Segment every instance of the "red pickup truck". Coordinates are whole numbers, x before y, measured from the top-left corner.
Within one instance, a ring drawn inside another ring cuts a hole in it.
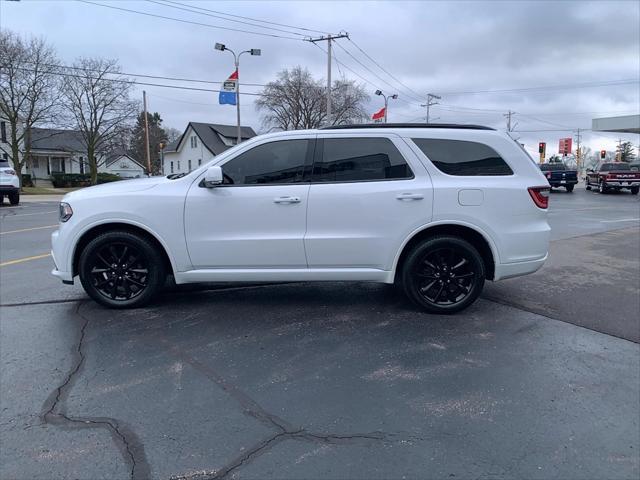
[[[614,163],[604,163],[596,170],[587,170],[586,181],[586,189],[589,190],[596,187],[600,193],[605,193],[611,190],[629,189],[633,195],[638,194],[640,187],[640,172],[635,172],[631,170],[629,164],[620,162]]]

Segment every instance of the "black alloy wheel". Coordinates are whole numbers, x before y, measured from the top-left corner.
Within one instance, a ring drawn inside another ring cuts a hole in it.
[[[442,314],[458,312],[473,303],[482,290],[485,278],[484,265],[482,258],[474,247],[463,239],[452,237],[435,237],[417,246],[407,259],[404,266],[403,281],[407,295],[416,303],[429,312]]]
[[[112,308],[127,308],[140,306],[151,300],[165,279],[163,261],[156,247],[143,237],[128,232],[121,231],[105,233],[95,238],[85,247],[80,258],[80,278],[85,291],[97,302]]]
[[[608,188],[605,185],[603,181],[600,181],[599,184],[598,189],[599,193],[603,194],[608,192]]]

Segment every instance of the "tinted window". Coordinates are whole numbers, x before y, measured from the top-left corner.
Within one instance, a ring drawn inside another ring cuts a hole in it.
[[[552,163],[554,164],[544,164],[540,165],[540,169],[543,171],[561,171],[566,170],[564,164],[556,163]]]
[[[603,164],[600,169],[602,171],[607,171],[622,170],[627,171],[625,170],[630,170],[630,168],[629,164],[623,163],[612,163],[608,164]]]
[[[244,185],[295,183],[302,181],[305,163],[308,153],[310,141],[306,140],[284,140],[263,144],[239,155],[222,166],[225,184]]]
[[[414,142],[439,170],[449,175],[466,176],[478,176],[485,175],[489,176],[508,175],[514,174],[511,169],[495,150],[488,146],[477,142],[454,140],[414,138]]]
[[[413,178],[413,173],[400,153],[390,140],[386,138],[341,138],[337,139],[323,139],[323,147],[322,158],[314,163],[313,182],[347,182],[381,180]]]

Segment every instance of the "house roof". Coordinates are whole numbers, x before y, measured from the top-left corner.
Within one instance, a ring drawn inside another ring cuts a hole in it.
[[[130,155],[123,151],[118,151],[108,155],[105,162],[105,166],[109,167],[114,163],[123,157],[126,157],[133,162],[145,170],[145,166],[139,161],[134,158]]]
[[[82,152],[86,151],[85,143],[82,135],[80,131],[72,130],[48,129],[44,128],[31,128],[30,133],[31,150],[39,150],[69,152]]]
[[[234,140],[237,136],[237,127],[232,125],[211,124],[196,122],[189,122],[181,137],[176,141],[171,143],[166,147],[165,151],[176,152],[185,137],[187,130],[191,127],[207,149],[214,155],[218,155],[231,147],[225,144],[219,137],[222,136]],[[256,136],[255,132],[251,127],[241,126],[241,139],[248,139]]]

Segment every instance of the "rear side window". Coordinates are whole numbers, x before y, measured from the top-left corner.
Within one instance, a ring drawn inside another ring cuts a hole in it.
[[[312,181],[318,183],[371,181],[382,180],[407,179],[413,178],[413,173],[403,157],[391,140],[384,138],[328,138],[320,141],[322,154],[316,159],[313,170]]]
[[[470,141],[436,139],[414,138],[414,142],[439,170],[449,175],[462,176],[491,176],[512,175],[513,171],[494,149],[484,144]]]
[[[304,168],[310,151],[310,140],[300,140],[288,140],[271,142],[257,146],[239,155],[223,165],[224,184],[244,185],[299,183],[303,181]]]

